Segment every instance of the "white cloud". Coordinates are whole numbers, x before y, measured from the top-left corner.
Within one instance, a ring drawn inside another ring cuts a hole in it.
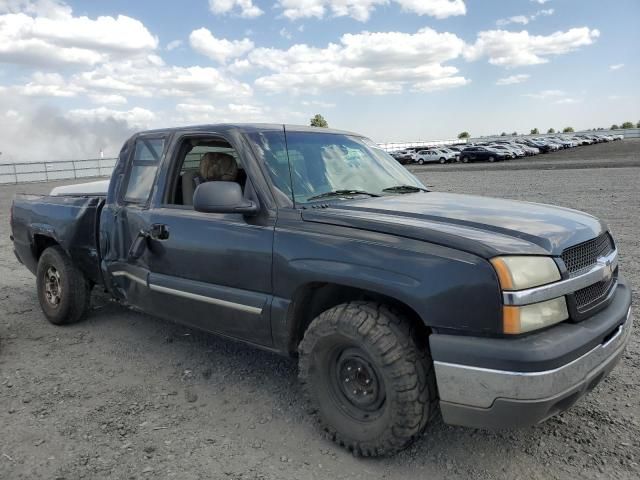
[[[532,2],[537,3],[542,5],[549,2],[551,0],[531,0]]]
[[[72,77],[71,82],[95,93],[145,97],[174,97],[183,98],[197,96],[202,99],[221,98],[237,99],[250,97],[252,93],[251,87],[245,83],[240,82],[211,67],[194,66],[190,67],[166,66],[159,66],[147,61],[141,61],[133,62],[129,61],[103,65],[91,71],[83,72]]]
[[[264,13],[261,9],[253,4],[253,0],[209,0],[209,5],[211,12],[217,15],[220,14],[237,14],[241,17],[246,18],[254,18],[260,16]]]
[[[333,108],[337,107],[335,103],[327,102],[316,100],[307,100],[299,102],[302,105],[308,107],[332,108]]]
[[[554,14],[555,10],[551,8],[552,9],[546,9],[540,10],[537,12],[532,16],[533,18],[534,19],[540,16],[549,16]]]
[[[264,108],[260,105],[246,104],[248,103],[238,104],[230,103],[226,105],[217,105],[197,103],[181,103],[176,106],[176,110],[178,114],[177,121],[180,124],[201,124],[212,123],[235,122],[251,122],[266,121]]]
[[[545,10],[540,10],[533,14],[528,16],[526,15],[518,15],[514,16],[504,19],[500,19],[495,22],[499,26],[504,26],[513,23],[525,25],[541,16],[548,16],[553,15],[555,9],[543,9]]]
[[[64,3],[53,0],[34,3],[25,1],[19,2],[13,1],[4,5],[1,11],[8,12],[0,16],[0,62],[24,64],[33,64],[41,66],[67,64],[93,65],[111,58],[132,56],[150,52],[157,47],[158,41],[139,20],[122,15],[116,17],[102,16],[92,19],[85,16],[75,17],[71,8]]]
[[[182,46],[183,43],[182,40],[173,40],[167,44],[166,49],[167,51],[171,51],[176,49]]]
[[[518,16],[514,16],[504,19],[500,19],[496,21],[497,26],[502,26],[507,25],[511,23],[515,23],[525,25],[529,23],[529,17],[524,15],[516,15]]]
[[[466,85],[470,83],[470,80],[459,76],[453,76],[451,77],[436,78],[429,80],[417,82],[412,86],[412,91],[429,92],[447,89]]]
[[[201,28],[191,32],[189,39],[192,48],[202,54],[220,63],[224,63],[229,59],[242,56],[254,48],[254,44],[250,39],[246,38],[239,40],[231,40],[215,38],[212,33],[206,28]]]
[[[232,63],[228,65],[227,70],[228,71],[235,74],[242,74],[247,72],[252,69],[252,66],[248,59],[236,59]]]
[[[105,107],[100,107],[91,109],[74,109],[69,111],[66,115],[69,119],[87,121],[91,122],[98,121],[103,121],[109,119],[114,119],[118,121],[122,121],[132,127],[143,129],[148,128],[156,118],[155,114],[149,110],[143,108],[137,107],[127,110],[115,110]]]
[[[292,34],[284,27],[280,29],[279,34],[282,37],[288,40],[291,40],[292,38]]]
[[[106,63],[92,70],[74,74],[67,78],[55,73],[36,72],[26,84],[0,87],[0,93],[4,91],[16,95],[35,97],[78,97],[84,95],[94,102],[109,104],[124,104],[128,101],[127,97],[157,98],[161,97],[174,98],[183,98],[196,97],[209,100],[222,98],[240,100],[244,100],[252,96],[252,90],[249,85],[238,81],[215,68],[195,66],[185,67],[158,65],[148,60],[144,60],[110,63]]]
[[[62,76],[56,73],[47,73],[37,72],[32,75],[31,81],[22,86],[12,87],[18,94],[31,97],[36,96],[65,97],[74,97],[84,90],[77,86],[68,84]]]
[[[624,67],[624,64],[614,64],[609,66],[609,69],[614,71],[617,70],[618,70]]]
[[[530,78],[530,74],[517,74],[498,79],[495,84],[500,86],[516,84],[524,82]]]
[[[540,99],[544,99],[560,97],[564,96],[566,94],[564,91],[555,89],[549,89],[547,90],[543,90],[539,92],[526,94],[524,95],[533,98]]]
[[[525,30],[518,32],[499,30],[481,31],[474,45],[469,45],[464,54],[467,59],[473,60],[487,56],[491,64],[509,67],[513,67],[546,63],[549,56],[564,54],[574,51],[583,46],[592,45],[601,33],[596,29],[585,27],[571,29],[565,32],[559,31],[549,35],[531,35]]]
[[[101,104],[118,105],[124,105],[128,103],[127,98],[121,95],[113,94],[89,94],[89,98],[95,103]]]
[[[463,15],[467,12],[464,0],[279,0],[277,6],[281,8],[284,16],[291,20],[314,17],[322,18],[328,15],[336,17],[348,16],[360,21],[367,21],[377,6],[385,6],[391,3],[397,4],[405,11],[419,15],[428,15],[439,19],[457,15]]]
[[[556,104],[574,104],[579,103],[583,100],[571,97],[568,97],[566,98],[559,99],[554,102]]]
[[[437,32],[429,28],[424,28],[413,34],[397,32],[364,32],[357,34],[346,34],[341,37],[339,44],[331,43],[325,48],[312,47],[305,44],[296,44],[286,50],[267,48],[256,48],[247,57],[253,66],[275,72],[256,79],[256,86],[268,91],[315,94],[334,89],[377,94],[400,93],[406,86],[421,90],[429,90],[463,85],[468,81],[458,74],[457,68],[442,64],[461,56],[465,43],[454,34]]]

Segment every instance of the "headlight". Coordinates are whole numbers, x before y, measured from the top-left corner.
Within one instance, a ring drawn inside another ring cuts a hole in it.
[[[557,266],[552,258],[539,256],[506,256],[493,258],[491,261],[497,273],[499,279],[500,285],[503,290],[521,290],[543,285],[557,281],[561,279],[560,273]]]
[[[490,260],[495,269],[499,280],[501,290],[506,291],[523,290],[548,284],[561,280],[561,276],[557,266],[552,258],[540,256],[504,256]],[[542,302],[521,306],[504,305],[503,310],[503,334],[520,334],[546,327],[565,320],[569,318],[565,296]]]
[[[519,334],[546,327],[560,322],[565,320],[569,317],[565,297],[560,297],[554,299],[534,304],[522,306],[507,306],[503,307],[503,333],[508,334]]]

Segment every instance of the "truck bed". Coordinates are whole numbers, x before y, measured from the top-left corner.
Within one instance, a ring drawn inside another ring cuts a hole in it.
[[[11,226],[16,256],[32,273],[36,273],[39,256],[49,246],[57,244],[63,248],[89,280],[97,284],[102,284],[98,246],[98,230],[99,216],[104,200],[104,196],[83,196],[71,195],[67,196],[35,195],[16,195],[12,204]]]

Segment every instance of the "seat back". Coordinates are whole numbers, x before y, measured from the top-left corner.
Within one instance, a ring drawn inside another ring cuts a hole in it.
[[[199,172],[191,170],[192,171],[185,171],[182,176],[181,183],[182,181],[182,189],[183,205],[193,206],[193,197],[195,192],[196,184],[195,179]]]

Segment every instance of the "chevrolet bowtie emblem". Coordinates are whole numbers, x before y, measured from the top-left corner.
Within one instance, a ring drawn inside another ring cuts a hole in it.
[[[605,264],[602,266],[604,266],[603,271],[604,280],[609,281],[611,278],[613,274],[613,270],[612,265],[610,260],[607,260]]]

